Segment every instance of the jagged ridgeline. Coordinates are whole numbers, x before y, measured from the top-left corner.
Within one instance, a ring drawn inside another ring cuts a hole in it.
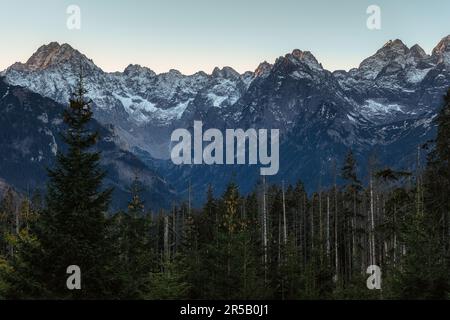
[[[409,172],[372,167],[368,186],[364,187],[356,171],[358,164],[352,152],[348,152],[341,167],[335,170],[345,183],[327,188],[318,188],[310,197],[300,181],[294,185],[271,185],[264,180],[247,196],[241,194],[236,183],[230,182],[221,197],[215,197],[211,186],[206,193],[207,200],[201,209],[193,209],[190,202],[155,215],[147,214],[140,196],[142,184],[137,179],[133,183],[127,209],[107,217],[100,215],[95,203],[79,208],[71,202],[71,189],[67,187],[63,198],[52,192],[51,204],[65,207],[69,216],[56,209],[54,219],[47,209],[36,207],[34,201],[21,203],[20,211],[14,211],[9,194],[2,202],[2,212],[6,218],[0,226],[0,239],[14,239],[0,242],[0,297],[12,298],[93,299],[218,299],[222,300],[253,299],[448,299],[450,291],[450,268],[447,257],[450,249],[449,210],[450,174],[448,166],[449,151],[450,89],[438,118],[438,134],[425,167]],[[93,277],[90,271],[82,291],[68,291],[64,286],[66,281],[64,269],[69,261],[82,261],[81,270],[89,266],[101,277]],[[87,226],[85,220],[66,221],[74,214],[98,223]],[[81,227],[82,234],[73,231]]]
[[[200,194],[203,184],[189,185],[187,201],[155,215],[150,210],[158,206],[157,200],[170,199],[167,184],[134,155],[119,146],[129,147],[115,129],[95,121],[83,95],[82,80],[62,119],[64,106],[27,89],[0,81],[1,112],[2,138],[2,173],[11,184],[30,183],[33,190],[50,176],[45,203],[33,197],[14,203],[14,194],[9,188],[0,203],[0,298],[23,299],[417,299],[448,299],[450,292],[450,200],[449,143],[450,131],[450,92],[448,84],[448,37],[428,56],[422,54],[418,47],[408,48],[399,41],[392,41],[347,76],[355,79],[338,81],[336,76],[323,69],[310,53],[297,50],[280,59],[272,66],[263,65],[244,93],[228,110],[240,110],[242,117],[232,121],[246,127],[282,119],[265,113],[282,101],[295,119],[289,131],[287,122],[283,148],[288,152],[290,181],[307,169],[316,170],[305,177],[318,184],[309,193],[302,182],[274,184],[263,179],[248,192],[241,193],[240,184],[248,175],[236,175],[216,197],[213,186],[203,193],[207,199],[199,210],[191,204],[194,187]],[[400,91],[413,94],[416,103],[404,109],[406,100],[380,100],[387,97],[385,86],[398,93],[395,83],[403,78],[411,80]],[[398,167],[404,154],[407,163],[409,147],[414,149],[414,165],[410,171],[386,167],[387,161],[377,160],[376,156],[394,157]],[[354,91],[356,104],[358,93],[344,84],[368,81],[360,106],[353,105],[348,95]],[[410,56],[417,57],[428,70],[424,76],[408,78],[406,69],[420,65]],[[45,60],[33,58],[30,66],[34,71],[51,69],[51,57]],[[373,153],[367,166],[367,184],[358,171],[364,152]],[[109,185],[117,188],[111,199],[128,203],[125,210],[117,210],[110,206]],[[434,89],[426,88],[416,97],[411,85],[418,79],[421,84],[432,82]],[[174,172],[186,183],[187,178],[203,177],[201,171]],[[302,112],[294,113],[305,90],[312,101],[302,105]],[[142,149],[133,150],[154,166],[159,163]],[[320,76],[320,83],[330,84],[320,91],[309,82]],[[367,135],[378,128],[379,140],[372,145]],[[76,54],[70,47],[51,44],[61,58],[60,49]],[[422,140],[432,138],[426,151],[421,148]],[[321,162],[328,151],[331,169]],[[312,158],[295,158],[299,149]],[[253,104],[252,92],[261,99],[261,104]],[[378,64],[386,59],[390,62],[377,72]],[[145,191],[153,203],[144,206]],[[13,174],[22,169],[22,180]],[[102,136],[98,142],[95,138],[95,130]],[[45,174],[45,164],[53,168]],[[287,96],[294,105],[285,104]],[[283,83],[287,73],[290,80]],[[129,192],[123,187],[131,184]]]
[[[410,170],[416,165],[416,147],[434,136],[435,128],[432,122],[443,94],[450,84],[450,35],[440,41],[429,55],[419,45],[407,46],[400,40],[389,41],[373,55],[362,61],[359,67],[346,71],[331,72],[323,68],[311,52],[297,50],[280,57],[274,63],[262,62],[254,72],[238,73],[230,67],[217,68],[210,74],[199,72],[192,75],[184,75],[175,70],[160,74],[140,65],[130,65],[122,72],[107,73],[102,70],[90,59],[67,44],[50,43],[39,48],[26,63],[15,63],[4,72],[6,81],[11,84],[20,85],[63,104],[67,103],[76,81],[80,62],[85,72],[88,95],[93,101],[94,117],[107,127],[111,124],[120,146],[136,155],[149,166],[158,170],[183,198],[187,198],[187,185],[190,178],[194,192],[192,196],[198,205],[204,200],[204,192],[212,176],[218,193],[223,191],[233,173],[243,192],[250,192],[259,177],[258,170],[251,167],[174,166],[168,160],[170,153],[170,134],[174,129],[192,127],[194,120],[203,121],[205,128],[270,128],[281,129],[280,170],[274,181],[288,181],[303,180],[308,191],[314,190],[318,184],[328,185],[332,183],[332,163],[342,161],[348,149],[352,148],[360,164],[361,176],[367,176],[368,159],[375,153],[380,163]]]

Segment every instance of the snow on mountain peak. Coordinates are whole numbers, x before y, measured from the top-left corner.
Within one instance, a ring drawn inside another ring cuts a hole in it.
[[[329,100],[349,98],[341,104],[347,108],[358,106],[367,111],[375,108],[380,117],[385,114],[383,106],[370,101],[382,103],[378,100],[383,94],[409,98],[422,83],[427,84],[435,78],[446,84],[446,73],[434,75],[435,61],[447,61],[449,49],[450,37],[446,37],[438,45],[430,58],[419,45],[415,45],[409,49],[399,40],[390,41],[370,57],[364,60],[359,67],[346,72],[340,71],[332,74],[324,69],[311,52],[297,49],[277,59],[273,65],[265,61],[260,64],[254,72],[239,73],[230,67],[215,68],[211,75],[200,71],[190,76],[173,69],[165,73],[157,74],[150,69],[136,64],[129,64],[123,72],[105,73],[90,60],[67,44],[60,45],[56,41],[43,46],[24,64],[13,65],[5,73],[6,81],[11,84],[19,85],[62,103],[66,104],[76,82],[80,61],[93,66],[86,73],[86,87],[94,105],[96,117],[101,123],[113,123],[125,138],[133,136],[129,143],[155,154],[166,152],[166,141],[159,137],[155,138],[154,133],[174,126],[183,127],[195,117],[207,117],[211,119],[246,121],[255,115],[252,110],[259,110],[254,106],[265,105],[267,90],[273,89],[272,95],[285,99],[276,103],[269,97],[269,110],[263,114],[267,119],[293,125],[293,115],[299,108],[315,106],[323,99],[322,94],[317,98],[303,88],[319,87],[330,93]],[[396,107],[387,97],[386,107],[390,114],[398,114]],[[299,88],[288,91],[289,97],[284,98],[285,88]]]
[[[215,67],[212,73],[212,76],[215,77],[223,78],[228,79],[236,79],[240,77],[240,75],[237,71],[230,67],[226,66],[221,69],[217,67]]]
[[[410,50],[401,40],[398,39],[394,40],[390,40],[380,49],[373,55],[362,61],[357,71],[360,78],[370,80],[374,80],[381,74],[383,70],[388,73],[396,72],[403,69],[407,63],[408,57]],[[421,48],[417,46],[413,51],[413,55],[421,54]]]
[[[125,69],[123,73],[128,76],[139,76],[139,75],[152,77],[156,76],[156,73],[152,70],[146,67],[143,67],[137,64],[129,64]]]
[[[294,60],[302,62],[307,64],[310,68],[315,69],[322,69],[322,67],[314,56],[310,51],[303,51],[298,49],[294,49],[291,54],[287,54],[286,57],[287,58],[291,60],[293,58]]]

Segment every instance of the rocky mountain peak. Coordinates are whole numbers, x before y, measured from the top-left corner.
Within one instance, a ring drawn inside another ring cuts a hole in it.
[[[408,48],[400,39],[396,39],[394,40],[390,40],[384,44],[384,46],[379,50],[382,50],[387,51],[385,50],[393,51],[397,51],[404,52],[404,53],[408,52]]]
[[[267,62],[268,61],[263,61],[265,62],[260,63],[258,67],[256,69],[254,73],[255,73],[255,76],[260,77],[265,77],[269,75],[273,65]]]
[[[409,53],[409,49],[401,40],[397,39],[395,40],[390,40],[386,43],[384,44],[382,48],[378,50],[374,56],[380,59],[389,60],[393,60],[400,56],[404,56],[408,54]]]
[[[146,158],[168,159],[170,150],[170,132],[175,128],[189,128],[195,120],[203,120],[206,127],[225,128],[279,128],[285,133],[281,148],[288,146],[290,150],[283,159],[293,159],[297,162],[308,163],[325,159],[321,153],[320,159],[315,156],[315,150],[330,150],[330,157],[352,145],[368,152],[375,147],[399,149],[405,154],[409,153],[408,144],[413,153],[417,145],[433,127],[429,113],[441,103],[443,91],[450,86],[449,68],[438,66],[418,45],[408,49],[399,39],[389,42],[355,69],[330,73],[322,68],[311,52],[297,49],[277,59],[273,66],[264,60],[254,72],[243,73],[236,81],[222,77],[238,75],[232,68],[216,68],[212,73],[219,78],[201,72],[191,75],[184,75],[175,70],[160,74],[152,78],[144,77],[143,73],[151,73],[150,69],[137,65],[129,65],[123,73],[98,73],[86,78],[87,93],[93,101],[95,119],[106,125],[112,123],[116,129],[117,140],[121,140],[128,150],[135,150]],[[7,83],[19,85],[66,105],[76,79],[77,51],[67,46],[52,43],[41,48],[30,60],[30,65],[36,68],[36,72],[9,70],[5,73]],[[282,166],[285,176],[307,177],[311,170],[306,168],[292,173],[290,163]],[[435,49],[433,54],[438,59],[448,56],[448,36]],[[185,171],[175,174],[174,185],[185,187]],[[8,89],[0,87],[0,105],[3,97],[9,98]],[[53,67],[53,61],[64,61],[60,65]],[[304,158],[305,154],[314,154],[309,158]],[[35,117],[42,117],[40,111]],[[311,173],[316,178],[318,173]],[[65,62],[75,60],[70,64]]]
[[[408,57],[410,50],[401,40],[397,39],[395,40],[390,40],[386,43],[373,55],[362,61],[357,71],[358,77],[365,79],[372,80],[378,77],[381,71],[385,69],[389,66],[394,67],[388,69],[397,71],[402,69],[406,65]],[[414,50],[420,51],[417,47]]]
[[[127,76],[137,76],[141,75],[145,76],[152,77],[156,76],[156,73],[152,70],[146,67],[143,67],[137,64],[129,64],[125,69],[123,73]]]
[[[240,75],[237,71],[230,67],[226,66],[221,69],[217,67],[215,67],[212,73],[212,76],[216,78],[235,79],[240,77]]]
[[[287,54],[285,57],[290,60],[294,60],[296,62],[301,62],[306,64],[310,67],[314,69],[322,69],[322,67],[317,60],[313,54],[309,51],[303,51],[298,49],[294,49],[291,54]]]
[[[422,47],[421,47],[417,44],[416,44],[409,49],[409,54],[414,57],[417,58],[422,59],[427,57],[427,55],[425,51],[424,51]]]
[[[73,64],[79,66],[80,64],[84,67],[88,66],[88,69],[94,68],[99,69],[92,61],[75,49],[70,46],[69,44],[65,43],[61,45],[57,42],[53,42],[42,46],[29,58],[25,64],[21,63],[17,63],[11,66],[10,68],[21,71],[42,71],[54,66],[59,66],[66,63]]]
[[[442,62],[446,64],[450,64],[450,35],[444,37],[433,50],[432,53],[433,58],[436,60],[436,63],[440,63]]]

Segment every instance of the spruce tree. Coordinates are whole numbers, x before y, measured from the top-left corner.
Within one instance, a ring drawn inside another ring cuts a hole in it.
[[[429,154],[424,180],[425,198],[425,211],[414,210],[415,214],[410,217],[405,236],[407,251],[397,283],[397,294],[402,297],[411,298],[426,298],[439,299],[448,298],[450,290],[450,259],[449,244],[450,186],[450,88],[444,99],[444,104],[436,119],[437,127],[437,136],[433,142],[434,147]]]
[[[15,220],[16,214],[15,202],[16,202],[13,190],[10,188],[8,188],[3,198],[0,202],[0,255],[7,257],[11,257],[13,253],[13,247],[10,241],[15,229],[16,219]]]
[[[111,241],[115,244],[114,249],[117,254],[119,260],[120,278],[122,280],[120,298],[131,299],[139,299],[144,297],[149,289],[146,287],[149,270],[150,271],[156,268],[156,258],[150,233],[152,225],[150,216],[145,213],[144,207],[144,203],[141,199],[141,192],[144,190],[142,184],[136,176],[130,187],[131,198],[128,204],[128,208],[127,212],[118,212],[113,218],[111,237]]]
[[[92,117],[91,102],[85,98],[86,91],[83,86],[83,77],[81,74],[76,89],[69,103],[69,107],[63,112],[63,118],[66,128],[61,137],[67,146],[66,153],[58,152],[55,168],[48,170],[49,180],[47,187],[46,204],[34,229],[34,236],[25,238],[20,245],[20,253],[13,265],[17,274],[12,277],[13,285],[9,294],[23,298],[79,299],[86,299],[114,297],[113,267],[111,263],[109,245],[107,238],[107,221],[106,217],[112,190],[103,188],[105,173],[100,167],[100,152],[92,150],[99,138],[98,132],[93,132],[90,126]],[[81,271],[81,290],[68,290],[66,283],[68,277],[67,268],[72,265],[78,266]],[[29,278],[23,281],[20,280],[22,273]]]
[[[425,174],[425,199],[427,211],[432,215],[435,220],[439,220],[440,227],[438,231],[441,236],[441,247],[443,254],[449,258],[450,252],[450,159],[450,88],[444,98],[444,105],[435,120],[438,126],[436,139],[434,141],[434,148],[430,153],[428,159],[427,168]]]

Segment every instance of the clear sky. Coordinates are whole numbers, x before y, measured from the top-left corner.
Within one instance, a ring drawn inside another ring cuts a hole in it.
[[[409,46],[418,43],[429,53],[439,40],[450,33],[450,0],[225,0],[8,0],[0,0],[0,71],[17,61],[25,61],[38,47],[51,41],[66,42],[85,54],[106,71],[121,71],[130,63],[137,63],[149,67],[157,72],[165,72],[172,68],[188,74],[201,70],[210,73],[215,66],[231,66],[241,72],[255,69],[259,63],[265,60],[272,62],[279,56],[298,48],[311,51],[328,70],[347,69],[357,66],[362,59],[372,54],[388,40],[399,38]],[[366,26],[367,15],[366,10],[371,3],[381,7],[381,30],[369,30]],[[66,10],[73,3],[81,8],[81,30],[69,30],[66,26],[67,15]]]

